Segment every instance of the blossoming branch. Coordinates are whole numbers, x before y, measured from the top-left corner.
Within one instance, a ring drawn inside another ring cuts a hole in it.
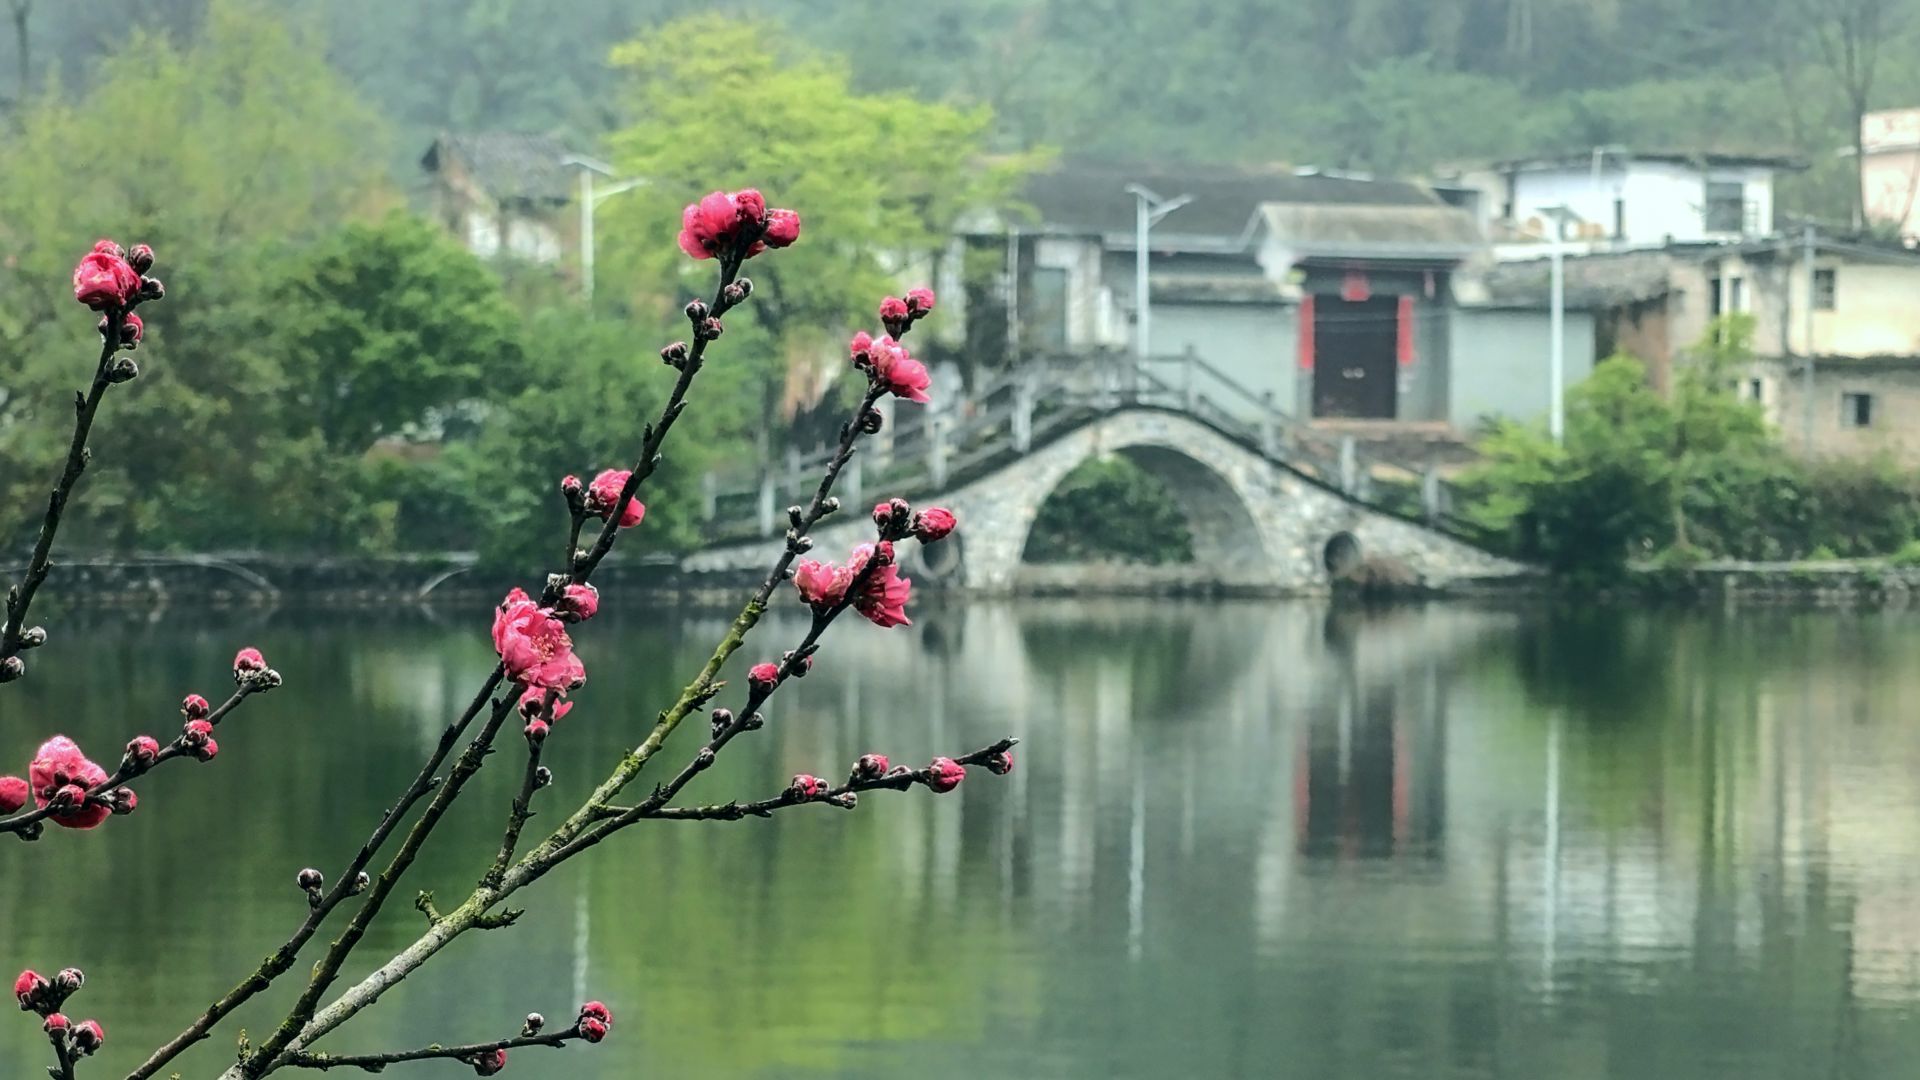
[[[769,206],[756,190],[712,194],[685,208],[678,246],[693,259],[717,263],[713,298],[685,304],[690,339],[663,347],[660,358],[678,374],[662,410],[642,431],[632,466],[563,477],[557,486],[566,512],[564,560],[536,592],[513,588],[495,610],[490,637],[499,661],[346,866],[330,880],[318,867],[301,870],[294,883],[306,899],[306,912],[287,942],[130,1073],[127,1080],[153,1078],[244,1004],[293,969],[300,953],[339,907],[354,908],[313,967],[293,1006],[257,1043],[247,1040],[221,1080],[255,1080],[286,1068],[383,1070],[393,1064],[434,1059],[458,1061],[487,1077],[507,1069],[511,1050],[599,1042],[611,1032],[612,1010],[589,1001],[568,1029],[549,1032],[539,1014],[529,1014],[517,1037],[368,1055],[333,1055],[313,1046],[469,931],[510,928],[521,913],[505,902],[567,861],[643,820],[736,820],[816,801],[852,810],[861,792],[922,787],[935,794],[953,792],[973,765],[1001,775],[1013,766],[1011,738],[966,754],[931,757],[925,767],[896,766],[879,751],[861,755],[838,787],[810,774],[796,775],[776,797],[689,807],[674,802],[734,739],[775,722],[768,709],[782,686],[812,670],[829,627],[849,609],[880,628],[909,627],[913,582],[898,571],[900,543],[938,544],[958,526],[950,511],[890,498],[873,508],[874,539],[832,560],[811,557],[814,525],[842,509],[831,490],[862,438],[882,430],[881,397],[927,403],[931,379],[903,340],[937,305],[931,290],[913,289],[879,304],[880,338],[860,332],[849,343],[850,362],[867,384],[809,503],[788,508],[788,529],[772,565],[699,672],[581,804],[527,851],[520,842],[536,801],[554,782],[542,751],[580,707],[589,672],[573,640],[597,616],[603,600],[590,579],[623,534],[643,526],[647,509],[637,495],[663,459],[663,446],[731,312],[750,301],[754,284],[739,273],[749,260],[799,241],[800,215]],[[511,718],[525,748],[521,783],[506,812],[501,838],[476,886],[461,903],[443,911],[429,891],[417,893],[426,931],[360,981],[327,1000],[346,963],[469,782],[494,754]],[[241,692],[217,710],[190,696],[181,735],[165,748],[143,735],[130,744],[120,769],[109,775],[65,739],[44,746],[22,782],[0,782],[0,797],[35,800],[34,815],[78,828],[97,824],[132,797],[124,781],[174,756],[213,757],[212,726],[241,698],[280,681],[250,649],[235,662]],[[737,709],[714,703],[732,689],[722,673],[787,582],[811,615],[806,634],[775,659],[749,665]],[[44,991],[31,971],[22,975],[22,1006],[41,1013],[54,1054],[54,1080],[75,1080],[80,1063],[104,1043],[104,1028],[93,1020],[76,1027],[54,1014],[69,991]],[[705,710],[709,736],[672,776],[632,806],[617,803],[686,718]],[[375,863],[397,834],[399,844],[381,867]]]

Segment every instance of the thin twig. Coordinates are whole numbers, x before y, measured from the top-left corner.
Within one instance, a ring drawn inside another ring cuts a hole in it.
[[[328,891],[291,936],[254,971],[201,1014],[188,1027],[149,1056],[126,1080],[148,1080],[184,1051],[206,1038],[219,1022],[291,969],[302,947],[313,937],[329,914],[354,891],[357,876],[364,871],[411,807],[434,786],[438,769],[504,677],[504,668],[498,665],[464,713],[444,730],[434,752],[395,805],[387,810],[378,825]]]
[[[286,1065],[290,1067],[323,1070],[338,1068],[357,1068],[370,1073],[382,1072],[388,1065],[419,1060],[452,1059],[466,1061],[496,1051],[540,1046],[558,1048],[581,1037],[578,1025],[568,1030],[547,1035],[525,1035],[511,1039],[457,1046],[430,1046],[417,1050],[366,1055],[294,1054],[288,1057]]]
[[[99,406],[110,383],[109,369],[120,346],[120,327],[129,308],[106,311],[108,327],[90,389],[85,395],[76,394],[76,419],[64,468],[49,498],[48,507],[24,577],[8,591],[5,627],[0,629],[0,662],[13,657],[29,646],[23,636],[25,621],[34,596],[51,569],[51,549],[70,495],[90,459],[86,443]]]
[[[81,805],[89,803],[111,804],[113,792],[165,762],[176,758],[192,755],[182,735],[160,750],[153,761],[143,766],[124,756],[116,771],[106,780],[87,789]],[[79,808],[50,804],[0,821],[0,833],[13,833],[29,838],[38,835],[38,823],[55,814]],[[242,684],[231,697],[210,712],[206,719],[215,726],[245,698],[267,688],[250,680]]]
[[[521,788],[512,803],[501,844],[492,866],[480,882],[483,886],[496,887],[512,862],[520,836],[527,821],[532,816],[531,799],[540,786],[539,777],[544,740],[538,744],[530,740]],[[543,719],[552,715],[556,694],[550,689],[546,694],[541,714]]]
[[[883,776],[849,781],[820,795],[808,798],[798,796],[790,789],[777,796],[750,803],[731,803],[681,807],[641,805],[629,808],[608,808],[614,830],[642,820],[737,820],[748,816],[769,817],[776,810],[815,803],[829,803],[847,794],[879,789],[906,790],[916,783],[925,783],[929,774],[927,769],[911,770],[897,769]],[[985,766],[990,759],[1011,749],[1021,741],[1015,738],[1003,738],[997,742],[952,760],[963,766],[977,765]]]

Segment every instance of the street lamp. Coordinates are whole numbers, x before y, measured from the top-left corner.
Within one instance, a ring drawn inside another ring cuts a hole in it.
[[[580,168],[580,250],[583,298],[590,306],[594,295],[595,256],[594,233],[594,212],[599,202],[647,183],[644,179],[621,180],[596,192],[594,180],[596,175],[611,178],[619,175],[613,166],[597,159],[581,155],[566,155],[561,164]]]
[[[1151,227],[1167,215],[1192,201],[1191,195],[1182,195],[1171,200],[1165,199],[1138,183],[1129,183],[1124,189],[1136,198],[1136,254],[1135,281],[1137,321],[1135,340],[1135,354],[1143,362],[1149,355],[1149,345],[1151,320],[1150,302],[1148,237]]]
[[[1552,440],[1557,446],[1564,442],[1564,384],[1565,380],[1564,293],[1564,235],[1568,221],[1578,222],[1584,220],[1565,204],[1543,208],[1542,212],[1552,221],[1550,272],[1550,394],[1549,428]]]

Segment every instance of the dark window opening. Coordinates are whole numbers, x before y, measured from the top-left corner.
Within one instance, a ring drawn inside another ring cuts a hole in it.
[[[1753,378],[1748,380],[1748,395],[1751,401],[1764,402],[1764,381],[1760,378]]]
[[[1708,313],[1711,318],[1717,318],[1723,314],[1723,283],[1721,278],[1715,277],[1708,280]]]
[[[1837,276],[1835,268],[1814,270],[1813,286],[1814,292],[1813,305],[1816,310],[1831,311],[1836,309],[1837,291]]]
[[[1626,238],[1626,204],[1624,198],[1615,198],[1613,206],[1613,238],[1617,240]]]
[[[1843,393],[1841,398],[1842,410],[1842,427],[1867,428],[1873,425],[1874,395],[1866,393]]]
[[[1068,272],[1065,268],[1035,267],[1030,270],[1028,294],[1022,315],[1022,337],[1029,350],[1043,353],[1064,351],[1068,344]]]
[[[1746,211],[1743,184],[1738,182],[1725,182],[1711,181],[1706,184],[1705,194],[1704,223],[1705,231],[1720,233],[1740,233],[1744,231]]]

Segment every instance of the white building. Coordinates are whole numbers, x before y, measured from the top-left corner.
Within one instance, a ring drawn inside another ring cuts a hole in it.
[[[1751,155],[1639,152],[1620,147],[1601,147],[1582,154],[1510,161],[1442,176],[1447,183],[1479,191],[1478,205],[1491,234],[1523,241],[1549,237],[1554,215],[1564,208],[1573,215],[1564,238],[1595,248],[1648,247],[1678,243],[1729,242],[1773,232],[1775,172],[1805,167],[1787,158]]]
[[[1893,226],[1904,240],[1920,239],[1920,107],[1869,112],[1863,117],[1861,129],[1863,194],[1868,223],[1875,226]]]

